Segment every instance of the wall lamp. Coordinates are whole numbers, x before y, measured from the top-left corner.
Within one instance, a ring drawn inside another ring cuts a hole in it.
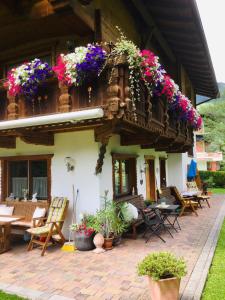
[[[75,162],[71,157],[65,157],[65,159],[64,159],[67,169],[68,173],[69,172],[74,170],[74,166]]]

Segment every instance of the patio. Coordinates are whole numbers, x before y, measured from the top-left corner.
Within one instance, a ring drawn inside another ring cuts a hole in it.
[[[101,255],[97,255],[91,252],[84,252],[66,253],[61,251],[57,248],[53,248],[47,251],[45,256],[41,258],[39,249],[31,252],[27,252],[24,245],[15,245],[11,251],[0,255],[0,288],[17,294],[26,296],[33,299],[46,299],[65,300],[69,298],[78,300],[83,299],[91,299],[95,300],[100,299],[119,299],[123,300],[130,299],[149,299],[147,287],[147,278],[138,277],[136,273],[136,265],[143,257],[151,251],[168,250],[186,258],[188,267],[188,275],[182,280],[181,291],[182,294],[198,259],[205,245],[211,230],[224,203],[223,195],[218,195],[211,198],[211,208],[209,209],[205,204],[203,209],[198,209],[199,218],[194,215],[183,216],[179,219],[183,231],[174,234],[174,240],[167,234],[163,234],[166,240],[165,244],[158,239],[154,237],[146,244],[140,236],[137,240],[127,239],[119,246]]]

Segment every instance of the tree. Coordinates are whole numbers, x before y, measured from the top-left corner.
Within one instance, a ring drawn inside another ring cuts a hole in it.
[[[225,156],[225,93],[222,93],[222,97],[218,100],[220,101],[215,101],[211,103],[206,103],[199,106],[198,109],[200,113],[203,117],[205,133],[204,136],[204,140],[209,143],[209,150],[212,151],[222,151],[223,155],[224,158]],[[221,165],[221,169],[225,169],[225,161],[223,161]]]

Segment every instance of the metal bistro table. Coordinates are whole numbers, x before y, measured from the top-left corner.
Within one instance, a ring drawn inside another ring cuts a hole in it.
[[[148,206],[148,209],[156,210],[156,209],[160,210],[162,217],[162,219],[165,225],[169,225],[171,227],[177,232],[177,230],[175,226],[175,222],[177,224],[179,229],[181,230],[181,229],[180,225],[178,221],[179,213],[176,212],[176,211],[179,207],[179,205],[167,204],[153,204]],[[170,217],[174,217],[173,221],[171,222],[169,218]]]
[[[0,254],[10,250],[10,241],[11,225],[12,223],[23,219],[25,217],[19,216],[1,216],[0,214]]]

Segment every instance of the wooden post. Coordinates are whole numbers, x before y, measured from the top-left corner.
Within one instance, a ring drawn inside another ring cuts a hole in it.
[[[119,104],[120,100],[119,95],[119,76],[118,67],[113,67],[113,69],[112,71],[109,85],[107,89],[107,93],[108,97],[107,101],[108,103],[106,115],[107,115],[108,119],[113,119],[119,112]]]
[[[9,120],[13,120],[18,118],[18,105],[16,99],[16,97],[9,94],[9,92],[7,92],[8,105],[7,108],[7,119]]]
[[[70,111],[71,107],[71,96],[69,94],[68,89],[70,89],[66,85],[59,82],[60,95],[59,98],[59,112],[63,113],[68,112]]]

